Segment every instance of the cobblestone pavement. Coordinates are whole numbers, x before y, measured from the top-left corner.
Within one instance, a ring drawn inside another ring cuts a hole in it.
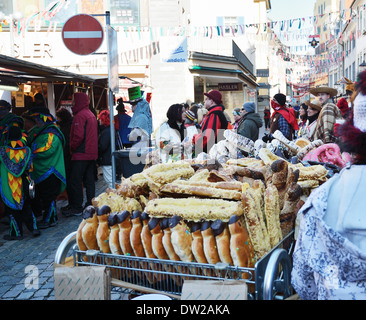
[[[58,222],[57,226],[50,228],[41,230],[41,236],[33,238],[30,232],[24,226],[24,239],[17,241],[7,241],[3,240],[3,236],[8,232],[7,218],[0,219],[0,300],[54,300],[53,264],[57,248],[65,237],[72,232],[76,230],[82,218],[79,216],[65,218],[60,211],[61,207],[67,205],[67,200],[57,200],[58,218]],[[96,185],[96,196],[104,192],[107,186],[100,175]],[[30,279],[38,274],[37,281],[30,283]],[[112,294],[112,298],[117,299],[120,297]]]

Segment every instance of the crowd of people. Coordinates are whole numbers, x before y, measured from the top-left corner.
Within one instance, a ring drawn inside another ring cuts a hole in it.
[[[97,168],[102,167],[103,176],[108,186],[112,188],[112,154],[110,128],[110,117],[109,110],[102,110],[96,115],[91,108],[88,94],[81,92],[73,93],[71,111],[67,108],[59,108],[54,117],[46,105],[46,100],[42,93],[35,94],[33,102],[29,109],[20,116],[11,112],[12,106],[7,100],[0,100],[0,171],[1,175],[0,188],[1,200],[4,213],[9,219],[9,233],[4,236],[4,240],[21,240],[23,236],[23,225],[25,225],[34,236],[39,236],[42,229],[56,226],[58,218],[56,207],[56,199],[65,194],[68,201],[67,205],[61,208],[61,212],[65,217],[80,216],[84,208],[92,204],[92,200],[95,196],[95,183],[97,176]],[[118,100],[116,108],[118,112],[114,119],[116,126],[116,149],[127,148],[137,144],[149,146],[152,129],[152,118],[149,105],[145,99],[141,98],[134,101],[129,101],[133,114],[131,118],[127,113],[122,100]],[[85,188],[86,202],[83,203]]]
[[[128,116],[123,100],[118,100],[116,109],[119,113],[114,117],[116,148],[150,147],[154,144],[159,163],[195,158],[200,152],[208,152],[212,146],[225,138],[222,132],[230,130],[253,141],[271,142],[278,130],[290,141],[302,138],[311,142],[319,140],[326,146],[336,144],[341,151],[349,155],[349,162],[341,170],[312,192],[298,213],[300,226],[293,257],[292,284],[302,299],[364,298],[366,290],[364,271],[366,267],[366,221],[363,214],[365,203],[363,191],[366,157],[366,71],[358,75],[358,81],[347,86],[345,96],[337,98],[338,90],[325,86],[311,88],[310,92],[315,98],[302,103],[297,110],[288,105],[285,94],[279,93],[275,94],[261,117],[254,102],[246,102],[240,107],[234,108],[232,122],[223,103],[223,97],[220,91],[212,90],[204,94],[204,104],[175,103],[167,109],[166,120],[153,132],[151,109],[148,102],[142,98],[130,102],[133,116]],[[5,235],[6,240],[23,239],[23,224],[36,236],[40,235],[39,229],[54,227],[57,223],[56,199],[63,192],[67,192],[68,204],[60,210],[66,217],[80,215],[85,207],[91,204],[95,193],[96,167],[101,166],[106,183],[112,188],[112,167],[110,116],[109,110],[101,110],[97,116],[92,112],[88,95],[84,93],[73,93],[71,112],[66,109],[58,109],[55,118],[47,108],[42,94],[36,94],[32,107],[20,117],[11,112],[11,105],[6,100],[0,100],[0,191],[6,214],[9,218],[9,234]],[[265,131],[263,137],[258,136],[263,124]],[[86,188],[86,203],[83,203],[83,188]]]

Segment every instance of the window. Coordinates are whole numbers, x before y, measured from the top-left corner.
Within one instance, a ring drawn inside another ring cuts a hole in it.
[[[355,62],[353,62],[352,67],[352,80],[355,81],[356,79],[356,75]]]

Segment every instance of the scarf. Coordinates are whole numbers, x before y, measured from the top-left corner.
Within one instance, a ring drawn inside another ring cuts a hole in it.
[[[293,109],[288,109],[284,106],[282,106],[274,101],[272,99],[271,102],[271,106],[275,112],[272,115],[271,120],[275,115],[277,113],[281,114],[294,130],[299,130],[299,128]]]

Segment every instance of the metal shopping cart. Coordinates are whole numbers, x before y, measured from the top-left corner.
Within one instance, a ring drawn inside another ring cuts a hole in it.
[[[107,254],[96,250],[80,251],[76,243],[76,232],[71,233],[62,241],[57,250],[55,257],[55,264],[65,264],[66,259],[73,260],[73,266],[106,266],[110,269],[112,277],[112,286],[126,289],[128,293],[161,293],[177,299],[181,296],[184,280],[215,280],[244,279],[249,286],[248,299],[253,300],[281,300],[290,297],[293,293],[290,279],[292,264],[292,255],[294,244],[294,231],[291,231],[282,241],[258,261],[253,268],[243,268],[221,263],[214,265],[210,264],[190,263],[178,261],[144,258],[132,256]]]

